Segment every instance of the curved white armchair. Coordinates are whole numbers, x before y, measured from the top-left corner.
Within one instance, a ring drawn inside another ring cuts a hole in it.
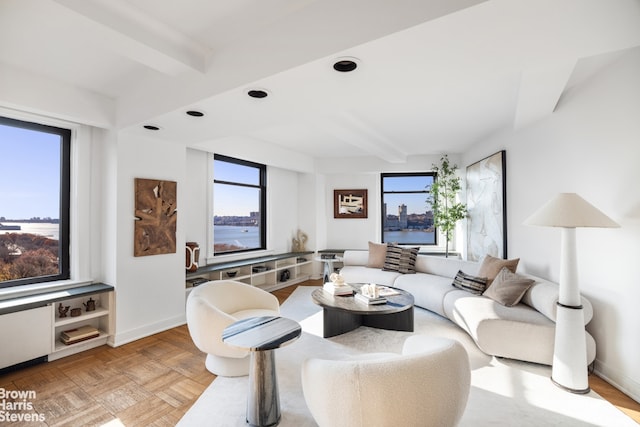
[[[408,338],[404,345],[402,355],[388,353],[370,354],[344,360],[307,359],[302,365],[302,381],[304,396],[311,413],[320,427],[360,427],[413,426],[417,427],[436,426],[456,426],[465,411],[470,388],[470,368],[468,356],[462,345],[454,340],[416,335]]]
[[[279,315],[279,302],[275,296],[263,290],[241,282],[221,280],[207,282],[196,287],[191,291],[187,299],[186,314],[188,329],[195,344],[199,349],[207,354],[205,365],[208,370],[217,376],[239,376],[248,375],[249,369],[249,352],[229,346],[222,341],[222,334],[224,329],[235,321],[251,317]]]

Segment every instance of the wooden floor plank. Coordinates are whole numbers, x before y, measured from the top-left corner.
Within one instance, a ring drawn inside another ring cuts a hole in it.
[[[207,371],[204,365],[205,356],[192,342],[187,326],[183,325],[116,348],[103,346],[51,362],[0,375],[0,387],[9,390],[34,390],[37,394],[32,413],[45,415],[45,422],[11,423],[12,427],[28,426],[33,427],[105,425],[105,427],[140,426],[170,427],[175,425],[216,377]],[[640,423],[640,405],[597,376],[590,375],[591,388]],[[281,304],[287,299],[298,285],[294,285],[273,292]],[[322,280],[310,280],[299,285],[320,286]]]

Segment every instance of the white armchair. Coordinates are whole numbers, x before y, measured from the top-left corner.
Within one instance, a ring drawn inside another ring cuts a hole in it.
[[[302,365],[302,381],[304,396],[311,414],[320,427],[383,427],[392,426],[419,427],[436,426],[440,427],[457,425],[465,410],[470,388],[470,368],[468,356],[462,345],[455,340],[416,335],[406,339],[401,355],[390,353],[369,354],[344,360],[307,359]]]
[[[248,375],[249,369],[249,352],[229,346],[222,341],[222,334],[224,329],[235,321],[251,317],[279,315],[279,302],[275,296],[263,290],[241,282],[221,280],[208,282],[195,287],[190,293],[187,300],[186,315],[189,332],[195,344],[199,349],[207,354],[205,365],[208,370],[217,376],[239,376]]]

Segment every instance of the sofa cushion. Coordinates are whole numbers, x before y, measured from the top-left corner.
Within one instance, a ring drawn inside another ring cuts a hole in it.
[[[515,259],[507,260],[497,258],[487,254],[484,258],[478,271],[477,275],[481,277],[487,277],[488,279],[487,286],[490,287],[494,279],[503,267],[507,267],[511,272],[515,273],[519,262],[519,258]]]
[[[364,266],[350,265],[345,265],[340,271],[340,273],[346,283],[372,283],[387,286],[394,286],[395,279],[402,275],[401,273],[392,271],[386,271],[379,269],[368,268]]]
[[[387,248],[386,258],[384,263],[383,270],[388,271],[397,271],[403,274],[412,274],[416,272],[415,265],[419,248],[404,248],[394,245],[389,244]]]
[[[487,282],[487,277],[479,277],[470,275],[465,273],[460,269],[453,280],[452,286],[466,291],[476,295],[482,295],[486,288]]]
[[[445,316],[443,305],[444,296],[449,292],[457,290],[451,284],[451,278],[423,273],[408,275],[400,275],[395,281],[394,286],[404,290],[412,294],[414,298],[414,305],[427,309],[442,316]]]
[[[373,268],[377,268],[382,269],[384,265],[386,257],[387,251],[387,244],[380,244],[369,241],[368,243],[369,249],[368,254],[369,252],[368,258],[367,267]]]
[[[491,299],[481,296],[475,296],[461,290],[454,290],[444,296],[444,310],[447,317],[466,331],[471,336],[482,351],[492,355],[550,365],[553,361],[553,349],[555,338],[555,323],[531,307],[521,304],[511,307],[504,306]],[[589,333],[585,332],[587,341],[588,364],[595,359],[595,342]]]
[[[503,267],[493,281],[492,285],[483,293],[483,295],[490,298],[503,305],[510,307],[518,304],[526,292],[533,284],[534,280],[521,276],[510,271],[507,267]]]

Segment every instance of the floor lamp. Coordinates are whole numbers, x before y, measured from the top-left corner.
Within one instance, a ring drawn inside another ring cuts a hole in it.
[[[570,392],[583,394],[589,392],[586,341],[584,325],[584,318],[578,282],[575,229],[579,227],[598,227],[613,228],[619,225],[575,193],[559,193],[526,220],[525,225],[561,227],[561,257],[558,306],[557,311],[554,351],[551,380],[557,385]]]

